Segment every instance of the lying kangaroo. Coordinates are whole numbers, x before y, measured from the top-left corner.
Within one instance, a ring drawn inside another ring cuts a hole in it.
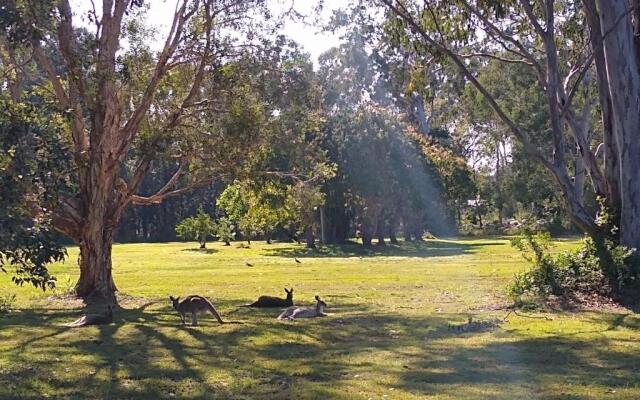
[[[185,318],[187,313],[191,313],[192,317],[192,326],[198,326],[197,318],[197,314],[205,314],[209,312],[215,317],[220,324],[224,324],[224,322],[210,301],[204,297],[197,295],[186,296],[181,302],[179,297],[168,296],[172,302],[173,307],[180,315],[183,326],[186,323]]]
[[[281,307],[288,307],[293,306],[293,287],[289,290],[285,288],[284,289],[287,294],[286,299],[270,296],[259,296],[258,300],[250,304],[243,305],[240,307],[272,308]]]
[[[113,322],[113,305],[107,305],[107,312],[104,314],[88,314],[80,318],[73,322],[65,325],[71,327],[78,327],[92,325],[100,325],[109,324]]]
[[[278,317],[278,319],[286,319],[293,320],[299,318],[307,318],[322,317],[328,315],[324,313],[324,309],[328,305],[323,301],[317,295],[315,296],[316,302],[315,310],[307,307],[290,307],[284,310]]]

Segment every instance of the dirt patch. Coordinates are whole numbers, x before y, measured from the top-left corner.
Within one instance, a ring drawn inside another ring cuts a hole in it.
[[[83,299],[79,298],[74,293],[64,293],[62,294],[54,294],[49,296],[44,300],[44,304],[47,308],[68,309],[80,309],[85,307],[86,305]],[[117,301],[119,306],[123,308],[137,308],[147,304],[151,301],[155,300],[158,301],[157,299],[149,299],[147,298],[129,295],[125,293],[116,292]]]

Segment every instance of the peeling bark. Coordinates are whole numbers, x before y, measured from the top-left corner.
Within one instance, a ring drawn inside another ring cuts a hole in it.
[[[628,247],[640,248],[640,175],[637,171],[640,167],[640,141],[637,137],[640,133],[640,72],[634,44],[633,28],[628,10],[629,4],[627,0],[599,0],[600,19],[603,42],[604,55],[614,124],[613,129],[615,142],[618,150],[620,205],[620,242]]]

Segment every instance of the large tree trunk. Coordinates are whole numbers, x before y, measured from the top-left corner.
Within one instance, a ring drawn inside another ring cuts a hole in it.
[[[103,229],[104,224],[97,222],[90,226],[86,230],[87,234],[82,237],[80,244],[80,254],[79,258],[80,272],[80,277],[75,287],[76,295],[83,298],[89,303],[100,302],[115,303],[115,292],[117,289],[113,280],[112,273],[112,259],[111,259],[113,239],[112,231]]]
[[[617,145],[620,170],[619,188],[620,192],[620,242],[628,247],[640,248],[640,175],[637,171],[640,167],[640,73],[634,43],[633,29],[628,11],[629,4],[628,0],[599,0],[601,30],[604,40],[604,53],[612,107],[615,141]]]
[[[583,0],[585,14],[590,27],[589,33],[596,69],[596,74],[603,132],[603,141],[602,146],[597,153],[601,153],[604,161],[604,173],[606,185],[605,196],[613,219],[612,223],[616,226],[620,226],[620,193],[619,189],[620,169],[617,144],[614,138],[614,126],[612,104],[603,45],[602,31],[596,5],[594,0]]]

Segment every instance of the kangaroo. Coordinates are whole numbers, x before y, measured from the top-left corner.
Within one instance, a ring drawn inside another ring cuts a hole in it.
[[[220,324],[224,324],[224,322],[210,301],[204,297],[197,295],[186,296],[181,302],[179,297],[168,296],[172,302],[173,307],[180,315],[183,326],[186,324],[186,314],[191,312],[192,318],[192,326],[198,326],[197,318],[197,314],[205,314],[209,312],[215,317]]]
[[[276,319],[286,319],[293,320],[299,318],[307,318],[322,317],[328,315],[324,313],[324,309],[328,305],[323,301],[321,300],[319,296],[315,296],[316,301],[316,305],[314,309],[306,307],[290,307],[284,310]]]
[[[108,304],[107,308],[107,312],[104,314],[88,314],[80,318],[73,322],[65,325],[71,327],[79,327],[93,325],[102,325],[109,324],[113,322],[113,306]]]
[[[289,290],[285,288],[284,289],[287,294],[286,299],[276,297],[272,296],[261,296],[254,302],[250,304],[243,305],[240,307],[272,308],[281,307],[288,307],[293,306],[293,287]]]

